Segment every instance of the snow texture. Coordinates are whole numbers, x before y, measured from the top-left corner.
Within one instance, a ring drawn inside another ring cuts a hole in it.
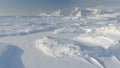
[[[81,9],[77,7],[70,14],[65,16],[66,15],[62,14],[61,10],[55,11],[49,14],[47,13],[40,14],[41,16],[24,17],[20,16],[16,16],[0,17],[0,64],[0,68],[57,68],[55,67],[62,68],[80,68],[81,66],[84,68],[113,68],[113,66],[116,66],[116,68],[120,68],[120,51],[119,53],[120,47],[120,13],[115,11],[115,10],[110,11],[98,9],[89,9],[91,8]]]

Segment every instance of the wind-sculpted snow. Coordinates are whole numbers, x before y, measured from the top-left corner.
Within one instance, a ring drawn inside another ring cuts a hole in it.
[[[13,36],[20,35],[24,35],[40,32],[44,32],[54,30],[56,28],[55,24],[53,24],[52,25],[52,20],[53,22],[52,17],[49,21],[49,17],[42,17],[44,18],[40,17],[0,17],[0,34],[1,38],[3,36]],[[49,23],[50,21],[51,23]]]
[[[23,50],[15,46],[7,44],[0,43],[0,68],[24,68],[24,66],[21,60],[21,56],[23,52]]]
[[[47,32],[54,31],[58,29],[60,29],[64,27],[66,28],[68,26],[65,26],[69,23],[70,23],[81,21],[79,19],[73,20],[72,19],[68,17],[70,19],[66,19],[63,17],[0,17],[0,37],[7,36],[11,36],[22,35],[26,35],[34,33],[43,32]]]
[[[120,45],[119,41],[115,44],[108,47],[109,48],[104,48],[103,46],[99,46],[93,45],[91,46],[87,43],[85,43],[81,41],[77,42],[77,41],[65,39],[59,38],[50,37],[46,37],[41,39],[36,40],[36,47],[38,48],[44,53],[49,56],[56,58],[63,59],[65,57],[81,58],[85,59],[88,63],[92,64],[98,67],[101,67],[106,68],[106,64],[105,64],[103,59],[101,58],[110,58],[114,56],[115,56],[118,61],[120,62],[120,55],[119,48],[120,50]]]
[[[97,28],[94,26],[101,27],[99,26],[104,26],[108,24],[114,23],[118,24],[119,20],[119,16],[117,15],[112,14],[116,17],[105,17],[104,15],[98,16],[94,16],[90,17],[92,16],[84,17],[66,17],[62,16],[56,17],[53,16],[52,18],[52,16],[44,17],[45,16],[41,17],[0,17],[0,37],[6,36],[10,36],[25,35],[41,32],[51,32],[51,31],[56,34],[59,33],[83,33],[90,30],[88,30],[90,26],[92,28]]]
[[[120,37],[120,29],[119,25],[115,25],[111,24],[111,25],[102,26],[96,29],[90,29],[92,30],[86,33],[84,33],[75,38],[74,39],[74,40],[79,41],[81,41],[85,43],[89,43],[91,45],[101,46],[105,48],[107,48],[115,44],[116,44],[116,41],[117,43],[119,39],[120,41],[119,35]]]
[[[26,51],[24,55],[22,56],[25,66],[26,67],[30,68],[31,67],[35,68],[39,68],[43,66],[44,63],[47,67],[46,63],[47,62],[51,62],[51,59],[46,59],[46,54],[48,57],[52,57],[58,59],[65,59],[69,57],[73,60],[76,59],[80,60],[80,63],[85,61],[85,64],[89,63],[90,65],[94,65],[94,66],[103,68],[107,68],[106,59],[106,58],[110,58],[111,62],[113,59],[113,61],[120,62],[120,51],[119,53],[120,47],[120,41],[119,43],[120,37],[120,15],[119,13],[103,14],[95,13],[99,11],[97,9],[94,14],[96,14],[96,15],[80,16],[72,16],[72,15],[67,17],[63,16],[52,16],[24,17],[18,17],[20,16],[14,17],[0,17],[0,37],[9,36],[16,36],[14,37],[10,37],[0,38],[0,42],[5,42],[15,44],[19,43],[21,48],[23,48],[25,52]],[[20,48],[7,44],[0,44],[0,68],[24,68],[24,66],[21,61],[21,55],[23,52]],[[35,41],[35,44],[37,48],[41,50],[43,54],[33,47],[31,47],[33,41]],[[79,15],[78,9],[77,8],[75,13],[74,11],[73,14],[74,15],[77,11]],[[41,59],[45,61],[45,63],[40,61],[42,60]],[[27,47],[29,44],[31,48]],[[31,54],[32,52],[36,54]],[[28,61],[30,58],[30,62]],[[56,63],[55,61],[53,64]],[[42,67],[45,68],[47,68],[46,67]],[[19,37],[17,36],[20,35]],[[21,36],[24,35],[26,36]]]
[[[45,37],[45,38],[37,40],[36,43],[36,47],[41,49],[46,55],[58,58],[61,58],[67,56],[71,57],[75,56],[79,56],[80,55],[79,50],[80,50],[78,46],[76,44],[76,47],[74,42],[69,40],[56,38],[50,37]]]

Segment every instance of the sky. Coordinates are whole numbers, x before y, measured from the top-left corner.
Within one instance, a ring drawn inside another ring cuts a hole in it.
[[[96,7],[96,6],[100,7],[98,6],[107,7],[111,7],[109,8],[114,7],[118,7],[120,6],[119,3],[120,5],[120,0],[0,0],[0,16],[36,16],[42,12],[45,11],[49,11],[47,12],[52,11],[59,9],[62,9],[63,10],[67,8],[71,9],[77,6],[79,6],[81,8]]]

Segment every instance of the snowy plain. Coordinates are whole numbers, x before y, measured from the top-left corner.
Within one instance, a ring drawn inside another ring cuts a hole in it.
[[[120,51],[119,53],[120,47],[120,13],[113,13],[105,14],[106,13],[98,15],[78,16],[45,16],[27,17],[11,16],[5,17],[7,16],[0,17],[0,68],[114,68],[119,68],[120,66]]]

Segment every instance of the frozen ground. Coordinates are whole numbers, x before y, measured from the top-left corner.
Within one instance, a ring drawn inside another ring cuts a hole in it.
[[[120,66],[120,51],[119,53],[120,47],[120,14],[118,13],[116,14],[112,13],[114,14],[100,15],[96,16],[78,17],[67,17],[61,16],[57,17],[53,16],[27,17],[0,17],[0,68],[114,68],[112,67],[119,68]]]

